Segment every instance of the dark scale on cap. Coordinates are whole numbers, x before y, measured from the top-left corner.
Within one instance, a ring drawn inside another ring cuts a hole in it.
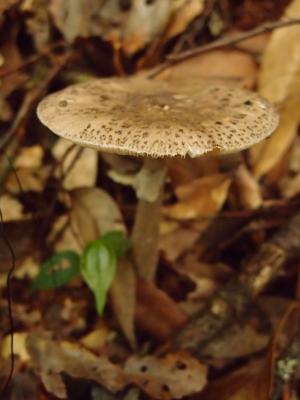
[[[114,78],[92,80],[86,83],[71,86],[59,92],[50,95],[38,105],[38,115],[41,121],[55,133],[78,144],[120,154],[145,155],[155,157],[186,155],[194,157],[216,149],[223,153],[239,151],[252,145],[269,136],[278,125],[278,116],[271,105],[254,93],[248,92],[238,88],[219,85],[210,85],[197,82],[190,84],[179,84],[148,80],[138,77]]]

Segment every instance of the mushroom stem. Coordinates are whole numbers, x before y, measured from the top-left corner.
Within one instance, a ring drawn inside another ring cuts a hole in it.
[[[132,243],[133,255],[138,275],[143,278],[149,280],[153,280],[155,276],[158,260],[159,234],[160,212],[164,184],[166,173],[166,169],[160,160],[156,159],[145,159],[143,167],[138,175],[137,190],[137,195],[139,199],[132,233]]]

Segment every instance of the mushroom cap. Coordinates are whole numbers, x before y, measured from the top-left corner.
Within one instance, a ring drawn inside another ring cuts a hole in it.
[[[210,85],[199,82],[188,83],[180,82],[175,84],[162,81],[154,81],[139,77],[129,78],[108,78],[91,80],[87,82],[70,86],[45,98],[38,106],[37,114],[42,123],[55,133],[80,145],[118,154],[123,154],[156,157],[177,156],[187,155],[194,157],[216,150],[222,153],[236,152],[249,147],[267,137],[272,133],[278,124],[278,115],[272,106],[256,94],[234,87],[222,85]]]

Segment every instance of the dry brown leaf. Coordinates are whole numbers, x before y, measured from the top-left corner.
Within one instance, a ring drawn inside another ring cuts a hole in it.
[[[270,382],[269,371],[269,366],[265,359],[255,361],[228,375],[214,382],[211,382],[203,392],[194,399],[196,400],[265,400],[269,398],[269,388]]]
[[[136,298],[136,276],[132,264],[126,257],[119,261],[117,273],[110,289],[110,295],[113,309],[115,314],[124,333],[132,348],[136,348],[135,324],[134,320],[135,316]]]
[[[17,156],[14,161],[14,167],[17,168],[38,168],[41,166],[43,157],[44,155],[44,150],[41,145],[32,145],[34,146],[25,147],[21,148]]]
[[[300,118],[300,95],[299,98],[286,102],[280,113],[280,119],[279,126],[269,140],[255,146],[251,153],[253,162],[254,177],[259,178],[268,173],[271,169],[277,165],[293,143],[297,132],[298,125]]]
[[[51,232],[49,234],[47,238],[47,242],[54,246],[54,250],[58,252],[65,250],[73,250],[79,253],[81,253],[83,246],[79,244],[79,240],[76,234],[70,225],[70,223],[68,215],[62,215],[56,219],[53,223],[51,228]]]
[[[66,398],[66,389],[60,374],[65,373],[75,378],[87,379],[95,381],[114,393],[122,390],[130,384],[136,384],[151,396],[159,400],[179,398],[202,390],[206,382],[206,367],[194,358],[184,354],[168,354],[164,357],[146,356],[142,357],[134,356],[128,358],[123,366],[114,364],[103,356],[96,356],[92,353],[74,344],[67,342],[56,342],[42,335],[32,333],[28,335],[27,345],[33,367],[40,376],[47,390],[60,398]]]
[[[151,282],[140,279],[137,282],[137,293],[136,316],[136,323],[139,328],[155,338],[156,339],[162,341],[167,340],[174,332],[176,330],[183,326],[186,321],[186,316],[182,311],[177,303],[176,303],[163,291],[154,286]]]
[[[215,50],[191,58],[171,67],[162,73],[159,77],[163,79],[170,80],[186,79],[187,77],[190,79],[197,79],[210,80],[214,83],[237,84],[246,88],[252,88],[256,80],[257,71],[257,67],[253,57],[245,52],[237,50]]]
[[[171,19],[168,27],[164,35],[163,41],[166,41],[171,38],[179,34],[184,31],[191,21],[197,16],[201,14],[204,8],[204,0],[186,0],[180,2],[184,4],[179,5],[181,6],[176,11]]]
[[[194,158],[174,158],[166,159],[166,163],[168,170],[168,176],[171,180],[173,186],[178,186],[190,183],[193,180],[202,176],[217,174],[220,170],[220,157],[215,156],[208,154],[204,154],[203,156]]]
[[[10,193],[15,194],[19,194],[23,191],[24,192],[30,191],[37,192],[41,192],[45,189],[45,184],[50,174],[51,170],[51,166],[44,166],[39,168],[19,168],[11,172],[8,177],[6,183],[6,188]],[[15,178],[17,173],[18,178],[19,179]],[[21,187],[19,186],[21,181]]]
[[[76,189],[70,192],[72,205],[71,214],[71,223],[77,235],[83,246],[98,238],[101,235],[112,230],[118,230],[125,231],[126,229],[118,206],[111,196],[103,190],[96,188],[83,188],[79,189]]]
[[[108,340],[108,339],[111,334],[112,333],[110,329],[104,322],[100,320],[96,327],[91,331],[83,337],[80,339],[80,343],[87,349],[92,351],[93,352],[98,353]]]
[[[186,228],[182,228],[177,228],[172,231],[162,235],[160,237],[159,249],[163,252],[166,259],[172,262],[179,258],[182,254],[190,249],[196,242],[199,237],[199,231]]]
[[[254,167],[255,176],[259,178],[267,173],[279,162],[295,138],[300,117],[300,43],[299,39],[300,35],[300,25],[294,25],[294,26],[276,30],[271,35],[269,43],[263,56],[259,77],[259,93],[273,103],[283,103],[281,113],[281,121],[277,129],[270,139],[254,146],[251,150],[251,156]],[[300,14],[300,0],[294,0],[287,8],[283,18],[297,18]]]
[[[147,2],[143,0],[133,0],[128,10],[122,10],[119,1],[113,0],[104,2],[101,0],[53,0],[49,7],[51,13],[57,26],[68,41],[72,41],[77,37],[100,36],[111,42],[117,47],[121,46],[128,55],[132,54],[143,47],[163,32],[175,8],[174,2],[170,0],[166,0],[162,2]]]
[[[26,342],[28,334],[25,332],[14,332],[14,354],[18,356],[21,360],[22,361],[26,362],[30,359],[28,352],[26,348]],[[4,359],[9,359],[11,355],[11,336],[10,334],[1,339],[0,346],[0,356]]]
[[[56,160],[62,162],[62,168],[57,171],[58,177],[64,174],[68,171],[66,178],[63,181],[63,187],[68,190],[84,187],[91,187],[95,186],[97,175],[98,152],[96,150],[89,148],[82,148],[75,145],[71,142],[62,138],[59,138],[52,150],[52,152]],[[73,146],[72,150],[69,149]],[[72,166],[72,169],[68,169]]]
[[[237,200],[244,209],[253,209],[257,208],[261,206],[263,202],[263,200],[259,184],[245,165],[241,165],[238,169],[234,177],[233,185],[236,191],[237,196]]]
[[[296,176],[284,178],[284,179],[280,181],[279,186],[280,191],[283,197],[286,198],[291,198],[299,194],[300,192],[300,174],[297,174]]]
[[[300,34],[300,28],[299,23],[295,25],[273,31],[270,38],[268,45],[262,59],[262,63],[259,78],[259,91],[262,96],[275,103],[282,102],[294,96],[299,96],[300,76],[300,44],[299,40]],[[293,0],[286,10],[282,19],[287,19],[298,18],[300,14],[300,0]]]
[[[67,342],[56,342],[38,333],[32,333],[28,335],[27,346],[30,355],[32,364],[38,372],[47,390],[59,398],[67,398],[65,386],[61,377],[60,373],[64,372],[75,378],[91,379],[99,383],[114,392],[121,390],[125,385],[126,381],[119,366],[112,363],[105,357],[98,357],[77,345]]]
[[[132,381],[139,386],[150,395],[157,399],[165,400],[181,398],[192,393],[200,392],[206,384],[206,380],[207,368],[194,358],[184,353],[178,353],[176,354],[168,354],[164,357],[158,358],[154,356],[149,356],[141,357],[133,356],[127,360],[124,370],[127,374],[131,376]]]
[[[172,266],[180,275],[188,277],[195,285],[195,288],[188,294],[187,299],[192,301],[207,300],[219,286],[231,276],[232,270],[227,265],[220,263],[211,264],[202,262],[200,261],[195,253],[191,252],[182,257],[177,263]]]
[[[16,221],[20,220],[24,218],[23,207],[21,203],[15,198],[9,195],[3,194],[5,195],[0,196],[0,206],[3,217],[3,221]]]
[[[231,178],[227,175],[223,174],[217,174],[194,180],[192,183],[177,187],[176,192],[179,201],[173,205],[164,208],[164,214],[169,217],[181,220],[184,219],[193,219],[201,217],[212,217],[223,205],[226,200],[231,182]]]

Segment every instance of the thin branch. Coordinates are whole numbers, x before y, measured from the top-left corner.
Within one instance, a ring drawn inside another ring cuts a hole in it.
[[[59,42],[47,47],[37,54],[35,54],[29,57],[23,62],[21,63],[17,66],[11,69],[8,69],[4,67],[0,68],[0,77],[1,79],[16,73],[30,65],[35,63],[44,57],[47,57],[53,54],[54,51],[60,48],[64,48],[68,46],[68,44],[63,41],[59,41]]]
[[[193,316],[190,320],[178,333],[168,345],[161,349],[163,352],[170,347],[175,348],[187,349],[200,355],[203,350],[212,340],[222,334],[238,319],[242,318],[247,312],[254,298],[260,293],[273,281],[279,277],[282,269],[286,262],[291,258],[300,256],[300,212],[294,216],[277,231],[267,242],[263,243],[255,255],[243,266],[239,277],[231,280],[210,299],[205,310]]]
[[[300,24],[300,17],[298,18],[289,19],[267,23],[260,26],[254,29],[245,32],[223,37],[210,43],[188,50],[175,54],[171,54],[167,57],[166,61],[156,67],[149,72],[148,78],[153,78],[160,73],[172,65],[180,62],[194,56],[210,51],[233,45],[256,36],[273,31],[273,30],[295,25]]]

